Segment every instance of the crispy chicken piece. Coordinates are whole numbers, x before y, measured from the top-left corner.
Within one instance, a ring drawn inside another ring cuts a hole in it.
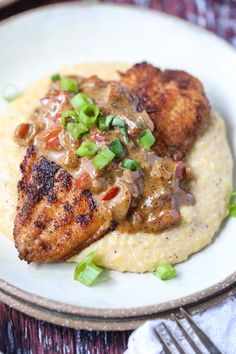
[[[30,263],[32,261],[40,263],[61,261],[69,258],[77,253],[87,246],[101,237],[108,231],[111,225],[111,220],[105,220],[99,213],[94,199],[92,194],[89,190],[81,191],[74,185],[72,176],[62,169],[56,164],[41,156],[32,147],[27,150],[25,158],[21,165],[22,179],[18,184],[18,199],[17,214],[15,219],[14,234],[15,243],[19,253],[19,257]]]
[[[152,119],[156,129],[156,142],[155,149],[159,155],[163,156],[167,155],[171,156],[176,160],[183,158],[193,144],[198,135],[206,128],[209,116],[210,108],[208,101],[204,93],[203,87],[199,80],[183,71],[169,70],[163,71],[145,62],[135,65],[125,73],[120,73],[122,85],[131,90],[139,99],[139,111],[146,110]]]

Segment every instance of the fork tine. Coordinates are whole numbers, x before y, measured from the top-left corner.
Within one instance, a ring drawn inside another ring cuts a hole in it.
[[[165,341],[154,327],[154,333],[157,337],[160,342],[161,343],[166,354],[174,354],[170,349],[169,347]]]
[[[174,314],[172,315],[174,319],[182,333],[184,337],[188,342],[194,351],[198,354],[203,354],[201,350],[200,350],[196,344],[192,339],[177,317]]]
[[[178,341],[176,337],[170,330],[164,322],[161,322],[162,326],[163,326],[170,337],[178,350],[181,354],[187,354],[185,350],[183,348],[179,341]]]
[[[211,340],[199,327],[189,314],[182,308],[180,308],[180,310],[185,319],[187,320],[199,338],[211,354],[222,354],[219,350]]]

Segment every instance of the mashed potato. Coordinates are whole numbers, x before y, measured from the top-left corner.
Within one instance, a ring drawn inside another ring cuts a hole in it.
[[[174,264],[184,260],[193,253],[198,251],[211,242],[222,221],[227,215],[228,194],[232,191],[232,159],[226,136],[225,123],[216,112],[212,111],[210,124],[203,136],[198,139],[193,148],[187,157],[187,164],[191,167],[194,177],[190,188],[196,199],[196,205],[181,208],[182,222],[178,227],[156,234],[146,234],[142,233],[132,234],[121,234],[116,231],[110,233],[81,252],[79,256],[73,258],[72,261],[76,261],[92,250],[97,250],[97,263],[108,268],[120,271],[140,272],[151,271],[160,263],[166,262]],[[17,146],[13,140],[14,129],[18,124],[27,120],[34,109],[38,104],[38,100],[45,95],[49,86],[49,78],[45,78],[32,86],[20,97],[10,104],[6,112],[1,118],[0,143],[1,147],[0,152],[1,181],[0,188],[1,195],[0,208],[1,223],[0,231],[12,238],[12,233],[17,197],[16,185],[20,178],[19,167],[26,150]],[[126,70],[129,65],[116,63],[102,63],[71,66],[61,71],[66,74],[77,74],[85,76],[96,74],[103,79],[117,79],[116,70]]]

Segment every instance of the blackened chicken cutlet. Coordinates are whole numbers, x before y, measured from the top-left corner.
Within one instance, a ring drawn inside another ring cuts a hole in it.
[[[88,245],[101,237],[109,230],[111,223],[109,220],[105,220],[98,212],[95,201],[91,192],[86,190],[82,191],[75,186],[71,175],[57,165],[46,158],[38,155],[34,148],[29,148],[21,167],[23,178],[18,184],[18,197],[17,215],[15,220],[14,235],[15,244],[19,252],[19,257],[30,263],[32,261],[40,263],[53,262],[66,260]]]
[[[135,65],[125,72],[120,74],[122,86],[126,87],[138,97],[139,101],[138,109],[141,111],[145,110],[148,113],[154,124],[156,129],[156,143],[154,148],[159,155],[163,156],[167,155],[171,156],[176,160],[181,160],[191,148],[195,140],[205,129],[209,120],[210,108],[208,101],[205,95],[203,87],[200,81],[196,78],[183,71],[173,70],[162,70],[147,63],[143,62]]]

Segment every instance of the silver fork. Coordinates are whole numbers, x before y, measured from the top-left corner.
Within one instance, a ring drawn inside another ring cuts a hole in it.
[[[182,308],[180,308],[181,313],[191,327],[193,331],[197,336],[210,354],[223,354],[215,345],[211,340],[199,327],[189,314]],[[177,325],[184,338],[196,354],[204,354],[197,343],[193,339],[176,316],[172,313],[172,317]],[[172,342],[176,349],[182,354],[189,354],[183,347],[179,340],[171,331],[163,321],[161,324],[165,330]],[[155,334],[159,340],[166,354],[174,354],[168,342],[161,333],[154,329]]]

